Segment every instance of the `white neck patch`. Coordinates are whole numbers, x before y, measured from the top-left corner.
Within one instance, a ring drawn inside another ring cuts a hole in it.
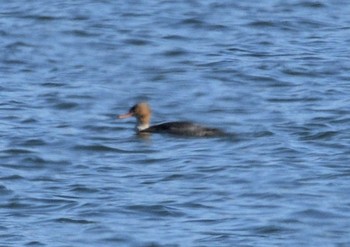
[[[144,130],[148,128],[149,128],[149,124],[138,124],[136,127],[137,130],[140,131]]]

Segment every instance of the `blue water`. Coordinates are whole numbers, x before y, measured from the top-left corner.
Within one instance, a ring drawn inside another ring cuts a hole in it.
[[[15,0],[1,2],[0,13],[0,229],[0,246],[195,246],[240,246],[244,247],[299,246],[350,246],[350,29],[350,5],[348,1],[267,0],[263,1],[110,1],[106,0],[72,1],[34,1]],[[148,101],[153,109],[153,123],[177,120],[191,120],[222,129],[231,134],[222,138],[187,138],[155,134],[144,138],[134,134],[135,120],[119,120],[114,117],[140,101]]]

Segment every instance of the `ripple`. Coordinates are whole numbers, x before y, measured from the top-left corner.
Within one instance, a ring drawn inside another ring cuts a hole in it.
[[[126,244],[126,246],[134,246],[134,245],[130,245],[131,241],[132,243],[132,239],[128,237],[124,236],[111,236],[109,237],[104,237],[101,239],[103,242],[110,243],[114,244],[118,246],[119,245],[124,246],[122,245]]]
[[[171,40],[184,41],[189,39],[185,36],[179,35],[175,35],[175,34],[173,35],[166,35],[162,38],[164,39]]]
[[[37,15],[36,17],[35,15],[33,19],[35,19],[39,21],[45,21],[43,22],[58,20],[62,18],[60,18],[55,16],[49,15]]]
[[[339,214],[335,214],[327,211],[325,211],[314,209],[307,209],[295,213],[293,214],[299,218],[301,217],[305,218],[309,218],[319,220],[330,218],[331,219],[338,219],[343,218],[343,216]]]
[[[20,155],[20,157],[17,161],[16,163],[4,164],[1,166],[6,167],[11,169],[24,170],[33,170],[37,171],[40,169],[44,169],[46,164],[48,164],[52,162],[47,160],[37,155]],[[21,157],[21,156],[23,156],[25,157]]]
[[[39,121],[34,118],[27,118],[23,120],[20,122],[26,124],[30,124],[39,123],[37,122]]]
[[[58,17],[50,15],[21,15],[20,14],[21,18],[27,19],[31,19],[45,22],[51,21],[63,19],[60,17]]]
[[[133,206],[128,206],[125,208],[134,212],[145,214],[147,215],[167,217],[179,217],[185,215],[178,210],[177,209],[166,206],[160,205],[131,205]]]
[[[331,121],[329,121],[333,124],[341,124],[339,125],[345,124],[349,124],[350,122],[350,117],[344,116],[346,117],[340,116],[342,117],[338,117],[337,119],[331,119]]]
[[[83,185],[81,185],[77,184],[77,185],[70,186],[73,187],[70,191],[78,193],[98,193],[99,191],[98,189],[90,188]]]
[[[167,176],[162,179],[162,181],[171,181],[175,180],[176,181],[182,179],[184,179],[186,176],[183,174],[173,174],[168,176]]]
[[[41,86],[51,88],[56,88],[65,87],[66,85],[66,83],[52,82],[45,82],[41,84]]]
[[[64,34],[73,35],[73,36],[82,37],[87,37],[85,38],[92,37],[96,37],[96,34],[85,30],[72,30],[68,31],[65,31]]]
[[[128,153],[133,151],[129,151],[120,149],[107,146],[105,145],[98,144],[94,145],[77,145],[73,148],[77,150],[88,151],[105,152],[111,152],[124,153]]]
[[[93,224],[97,222],[86,220],[81,219],[77,220],[79,219],[66,218],[62,217],[63,218],[58,218],[54,220],[59,223],[76,224],[84,224],[82,225],[89,224]]]
[[[173,57],[184,56],[188,54],[189,53],[185,50],[181,48],[176,48],[178,49],[169,50],[164,52],[163,55],[167,57]]]
[[[249,23],[248,22],[247,26],[260,28],[263,27],[274,27],[276,26],[276,22],[272,21],[254,21]]]
[[[32,44],[20,41],[15,41],[17,42],[13,42],[7,45],[6,46],[7,49],[13,49],[21,47],[34,47],[34,45],[32,45]]]
[[[25,246],[45,246],[47,245],[38,241],[32,241],[27,243],[26,242]]]
[[[270,225],[266,226],[264,226],[254,229],[255,232],[260,235],[261,234],[270,236],[272,234],[278,234],[290,232],[295,232],[291,229],[285,228],[285,227]]]
[[[24,179],[22,176],[18,175],[12,175],[8,176],[0,177],[0,180],[11,180],[9,181],[14,180],[20,180]]]
[[[35,155],[32,155],[28,157],[22,159],[23,164],[37,164],[35,165],[42,164],[40,165],[47,163],[47,161],[43,158],[39,156]]]
[[[260,131],[253,133],[254,137],[268,137],[276,135],[272,132],[267,130],[266,130],[262,131]]]
[[[27,63],[27,61],[19,59],[7,59],[3,60],[4,63],[10,65],[26,65]]]
[[[324,8],[328,6],[323,3],[319,1],[301,1],[298,3],[294,5],[297,6],[309,8]]]
[[[198,18],[194,17],[189,17],[191,18],[187,18],[181,21],[182,23],[187,24],[194,25],[192,24],[197,25],[202,25],[204,22]]]
[[[10,201],[12,202],[3,203],[5,204],[0,204],[0,208],[13,209],[27,209],[31,207],[31,204],[19,202],[17,201]]]
[[[7,195],[13,194],[13,191],[4,186],[0,184],[0,195],[4,196]],[[5,180],[1,178],[0,178],[0,180]]]
[[[283,98],[269,98],[268,100],[269,102],[278,103],[284,103],[301,102],[316,102],[321,100],[321,98],[317,97],[291,97],[289,98],[285,97]]]
[[[34,153],[34,152],[30,150],[17,148],[12,148],[14,149],[9,149],[3,150],[3,152],[14,155],[23,154],[25,154]]]
[[[149,45],[152,43],[148,40],[143,39],[139,39],[133,38],[135,39],[127,39],[123,41],[125,42],[123,43],[132,45],[137,46],[142,46]]]
[[[333,138],[334,136],[338,135],[338,132],[336,131],[324,131],[313,134],[310,134],[301,138],[301,140],[309,141],[314,140],[314,141],[319,140],[329,140]]]
[[[282,68],[282,73],[287,74],[285,75],[295,76],[299,76],[314,77],[318,75],[318,74],[311,70],[309,70],[306,68],[284,68],[283,70]]]
[[[40,146],[44,146],[48,145],[48,143],[41,139],[29,139],[25,141],[24,141],[22,145],[24,146],[31,147]]]
[[[79,107],[79,104],[74,102],[61,102],[56,104],[53,106],[57,109],[62,110],[68,110]]]

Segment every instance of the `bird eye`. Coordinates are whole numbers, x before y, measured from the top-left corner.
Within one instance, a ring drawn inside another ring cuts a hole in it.
[[[137,107],[133,106],[134,107],[130,108],[129,113],[134,113],[135,112],[135,108]]]

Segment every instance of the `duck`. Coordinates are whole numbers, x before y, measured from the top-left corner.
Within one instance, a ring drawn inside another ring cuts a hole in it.
[[[226,134],[219,129],[205,126],[195,123],[187,121],[183,121],[167,122],[155,125],[150,125],[152,112],[150,107],[147,102],[140,102],[131,107],[127,113],[123,114],[117,116],[118,119],[123,119],[131,117],[135,117],[137,119],[136,128],[137,133],[141,134],[146,133],[165,133],[169,134],[185,136],[204,137],[209,137],[222,136]]]

